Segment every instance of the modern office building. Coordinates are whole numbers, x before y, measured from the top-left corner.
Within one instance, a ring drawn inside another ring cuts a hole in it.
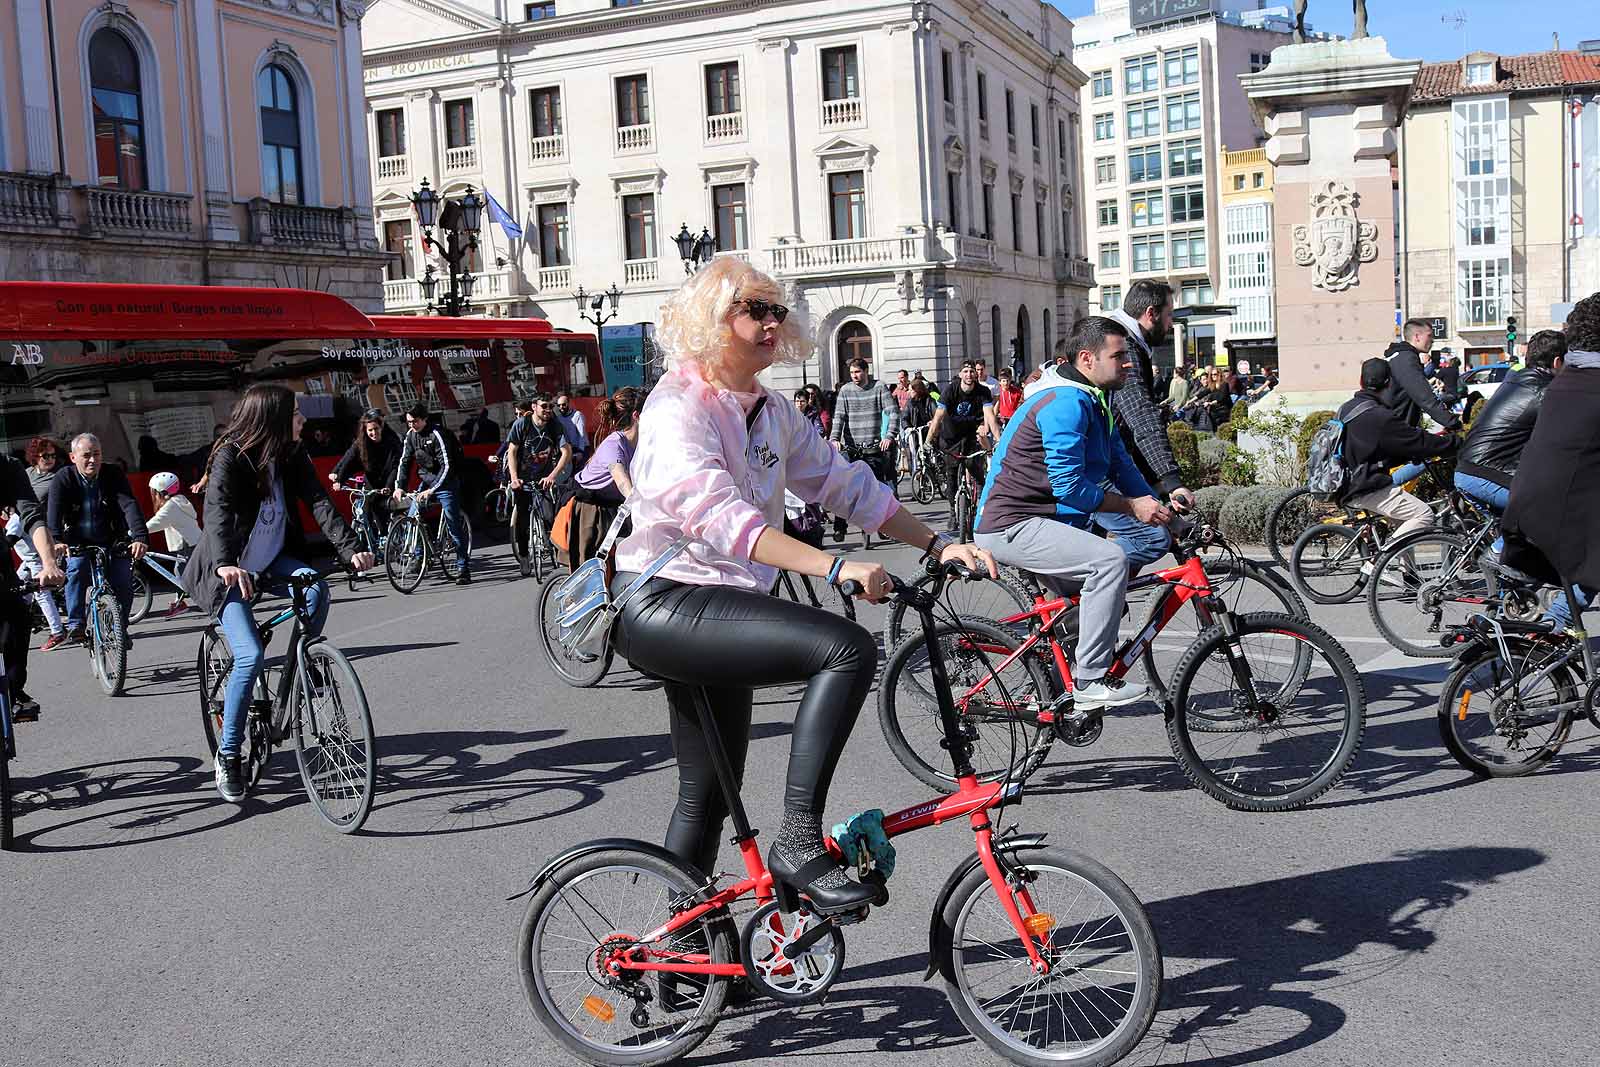
[[[16,280],[155,282],[309,287],[335,293],[367,311],[381,310],[381,264],[373,229],[360,44],[364,3],[299,0],[14,0],[0,9],[0,277]]]
[[[1277,354],[1274,300],[1273,212],[1274,208],[1273,167],[1262,147],[1222,153],[1220,170],[1222,222],[1220,236],[1223,286],[1221,302],[1236,309],[1228,321],[1225,360],[1230,367],[1245,359],[1255,368],[1276,365]]]
[[[423,179],[451,198],[472,186],[493,195],[522,231],[518,239],[486,220],[474,263],[474,301],[485,314],[538,314],[564,327],[584,329],[574,292],[621,288],[619,323],[651,322],[685,272],[673,235],[707,232],[718,254],[741,256],[785,281],[816,335],[818,358],[773,378],[836,383],[846,356],[869,355],[881,377],[903,368],[944,377],[963,356],[1005,357],[1014,341],[1031,365],[1086,306],[1092,275],[1081,226],[1078,91],[1086,77],[1072,64],[1072,26],[1054,7],[1031,0],[948,0],[939,4],[869,0],[650,0],[640,3],[576,0],[511,5],[485,0],[380,0],[366,21],[364,55],[377,229],[392,257],[384,304],[392,311],[420,310],[426,266],[410,198]]]
[[[1479,364],[1503,357],[1508,315],[1517,317],[1519,337],[1562,324],[1566,305],[1600,289],[1600,55],[1561,50],[1506,57],[1479,50],[1454,61],[1423,66],[1404,123],[1401,150],[1401,305],[1409,316],[1444,320],[1435,341]]]
[[[1254,148],[1261,139],[1237,76],[1267,67],[1272,50],[1291,41],[1292,15],[1288,6],[1249,2],[1152,4],[1115,0],[1096,0],[1094,14],[1076,20],[1074,61],[1091,78],[1082,103],[1085,222],[1099,283],[1091,298],[1102,309],[1118,308],[1129,284],[1141,278],[1165,278],[1176,288],[1178,305],[1201,307],[1220,303],[1227,282],[1217,164],[1225,147]],[[1185,347],[1186,362],[1211,362],[1239,322],[1198,314],[1177,340]],[[1169,366],[1174,355],[1168,350],[1157,357]]]

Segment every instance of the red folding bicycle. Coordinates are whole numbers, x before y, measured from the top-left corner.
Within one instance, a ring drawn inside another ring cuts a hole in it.
[[[1128,591],[1163,586],[1144,625],[1118,647],[1108,675],[1119,679],[1144,660],[1163,708],[1170,746],[1191,783],[1232,809],[1279,812],[1304,806],[1335,784],[1354,759],[1363,733],[1366,702],[1360,675],[1338,640],[1304,618],[1277,612],[1233,613],[1215,588],[1199,551],[1212,548],[1237,557],[1237,551],[1210,526],[1195,526],[1173,546],[1180,565],[1132,580]],[[980,756],[979,781],[1027,777],[1041,766],[1056,739],[1078,748],[1098,740],[1105,722],[1099,709],[1075,709],[1069,655],[1076,642],[1077,597],[1047,596],[1035,586],[1033,608],[995,621],[965,618],[907,638],[889,655],[879,689],[880,724],[890,748],[912,774],[929,786],[950,792],[957,784],[937,755],[943,730],[941,703],[924,678],[930,659],[941,660],[953,676],[961,739]],[[1160,685],[1147,652],[1187,602],[1198,612],[1200,632],[1179,659],[1170,685]],[[1004,753],[1020,729],[1029,739],[1019,771]]]
[[[814,914],[767,870],[704,694],[696,701],[743,859],[744,877],[724,886],[658,846],[638,840],[604,839],[572,846],[548,862],[533,880],[516,950],[521,978],[534,1016],[581,1061],[607,1065],[658,1065],[684,1056],[708,1036],[720,1016],[731,982],[742,975],[757,992],[788,1005],[823,999],[842,972],[845,950],[842,927],[865,920],[869,906],[844,915]],[[964,818],[974,834],[977,851],[950,875],[936,899],[930,927],[930,965],[924,980],[939,972],[956,1013],[973,1034],[1008,1061],[1031,1065],[1115,1063],[1135,1047],[1150,1027],[1162,981],[1162,959],[1144,908],[1132,891],[1108,869],[1083,854],[1047,846],[1044,834],[996,833],[991,817],[1022,796],[1023,783],[1006,777],[984,784],[978,780],[942,662],[936,654],[926,665],[938,698],[957,791],[882,818],[886,839]],[[963,567],[933,563],[928,568],[938,578],[926,589],[895,581],[895,596],[916,608],[926,634],[935,630],[934,612],[947,579],[974,577]],[[880,855],[853,855],[863,879],[877,886],[876,907],[888,902]],[[752,902],[756,910],[740,925],[731,909]]]

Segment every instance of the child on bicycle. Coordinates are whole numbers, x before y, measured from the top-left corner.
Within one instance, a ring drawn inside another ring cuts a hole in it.
[[[199,541],[201,532],[195,509],[183,492],[178,476],[170,472],[159,472],[149,480],[153,514],[146,524],[151,533],[165,531],[169,552],[178,557],[173,570],[180,572]],[[185,590],[180,589],[164,617],[170,620],[190,609]]]

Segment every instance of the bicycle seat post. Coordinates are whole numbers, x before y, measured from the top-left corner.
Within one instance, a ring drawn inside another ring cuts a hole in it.
[[[693,695],[703,734],[734,826],[735,834],[731,841],[740,847],[757,836],[751,827],[743,804],[738,783],[726,751],[720,731],[712,714],[708,689],[702,685],[694,689]],[[713,872],[704,872],[709,878]]]

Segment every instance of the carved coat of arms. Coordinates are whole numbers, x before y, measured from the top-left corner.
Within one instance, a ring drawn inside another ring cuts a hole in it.
[[[1328,180],[1315,187],[1310,199],[1312,217],[1310,223],[1293,226],[1292,231],[1294,261],[1299,266],[1314,266],[1314,286],[1332,292],[1342,291],[1356,284],[1358,263],[1373,261],[1377,255],[1377,226],[1374,222],[1358,220],[1355,213],[1357,196],[1347,185],[1336,180]]]

